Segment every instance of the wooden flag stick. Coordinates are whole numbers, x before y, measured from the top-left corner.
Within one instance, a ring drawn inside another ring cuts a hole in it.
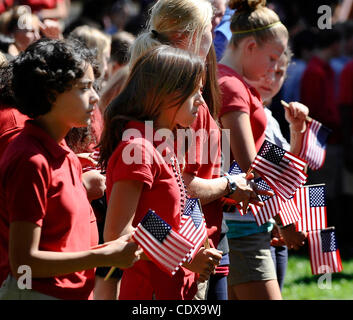
[[[281,100],[281,103],[284,107],[289,108],[289,104],[283,100]],[[306,119],[306,121],[311,122],[312,122],[313,119],[311,117],[307,116]]]
[[[104,279],[104,281],[106,281],[110,278],[114,271],[115,271],[116,267],[111,267],[109,271]]]

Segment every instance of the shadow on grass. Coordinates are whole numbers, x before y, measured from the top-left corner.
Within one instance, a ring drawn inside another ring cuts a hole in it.
[[[295,279],[296,280],[291,281],[291,284],[302,284],[317,283],[317,281],[320,276],[318,274],[317,276],[311,275],[313,276],[307,276]],[[337,281],[342,279],[349,280],[353,280],[353,274],[343,273],[345,272],[339,272],[341,273],[336,273],[332,274],[332,281]]]

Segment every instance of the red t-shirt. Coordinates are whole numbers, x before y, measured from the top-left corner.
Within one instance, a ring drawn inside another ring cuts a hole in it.
[[[340,141],[340,127],[339,129],[340,119],[339,110],[337,104],[337,100],[335,94],[335,74],[329,63],[326,62],[317,57],[313,57],[309,62],[306,69],[303,74],[301,82],[301,102],[309,108],[310,116],[315,119],[334,131],[329,136],[328,143],[336,143]]]
[[[221,140],[220,129],[216,122],[211,115],[207,106],[201,105],[198,110],[198,115],[196,119],[190,127],[190,128],[195,134],[186,156],[185,159],[186,164],[183,172],[185,172],[204,179],[212,179],[220,177],[221,163]],[[202,206],[207,228],[208,236],[211,246],[217,248],[220,239],[222,218],[223,216],[222,203],[220,199],[218,199],[210,203]]]
[[[177,230],[180,223],[180,208],[181,192],[171,167],[165,161],[162,156],[156,148],[161,142],[149,138],[144,128],[150,128],[142,122],[130,121],[126,127],[125,134],[129,128],[133,137],[126,141],[121,141],[109,160],[106,173],[107,195],[108,202],[114,182],[125,180],[131,180],[142,181],[144,185],[133,221],[133,225],[135,228],[149,210],[153,210],[170,225]],[[126,300],[151,300],[154,292],[156,299],[192,299],[197,291],[196,274],[182,267],[172,277],[157,267],[152,261],[140,261],[136,262],[133,267],[124,270],[120,291],[119,299]]]
[[[64,141],[59,144],[49,136],[46,132],[29,120],[20,134],[9,145],[0,162],[0,284],[10,272],[8,253],[9,227],[12,222],[23,221],[33,223],[41,227],[41,237],[38,249],[45,251],[64,252],[74,252],[87,250],[98,243],[98,233],[94,215],[81,180],[81,165],[75,154],[69,149]],[[60,276],[45,278],[34,278],[32,282],[32,288],[39,292],[62,299],[91,299],[94,285],[95,271],[91,269]]]
[[[250,118],[250,122],[255,144],[256,150],[259,150],[265,138],[265,129],[267,124],[267,120],[261,98],[256,89],[247,84],[239,74],[232,69],[225,65],[219,63],[218,68],[218,80],[222,93],[222,106],[219,117],[220,118],[225,114],[229,112],[240,111],[248,114]]]
[[[22,0],[20,1],[21,5],[26,5],[30,6],[33,12],[39,11],[43,9],[51,9],[56,8],[58,3],[63,1],[65,0]]]
[[[0,14],[6,11],[14,5],[14,0],[1,0],[0,3]]]
[[[5,105],[1,105],[0,108],[0,159],[9,143],[18,135],[23,128],[26,120],[29,118],[22,114],[16,109]]]

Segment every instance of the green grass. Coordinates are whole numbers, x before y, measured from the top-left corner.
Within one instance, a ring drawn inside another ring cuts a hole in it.
[[[311,272],[309,256],[303,255],[296,255],[291,252],[289,252],[288,266],[282,293],[283,299],[288,300],[353,300],[353,259],[347,260],[342,260],[343,270],[342,272],[323,276],[314,276]],[[331,279],[327,278],[331,276]]]

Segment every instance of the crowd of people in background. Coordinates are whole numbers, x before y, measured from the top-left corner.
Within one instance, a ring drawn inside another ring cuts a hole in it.
[[[277,217],[259,227],[250,213],[241,215],[239,203],[261,204],[257,196],[270,193],[258,190],[252,182],[256,174],[224,176],[221,167],[221,128],[230,131],[230,157],[246,172],[265,139],[298,155],[308,115],[332,130],[327,144],[325,165],[318,171],[308,170],[308,184],[326,183],[328,225],[335,225],[342,257],[352,256],[353,242],[349,230],[352,223],[353,195],[353,7],[353,1],[331,1],[332,28],[324,29],[318,27],[320,1],[210,0],[41,0],[2,0],[0,7],[0,299],[199,299],[203,300],[252,299],[281,299],[290,249],[299,250],[305,246],[305,233],[296,231],[294,224],[284,228]],[[187,197],[200,198],[205,218],[209,247],[203,247],[171,277],[161,270],[130,237],[151,206],[172,228],[178,228]],[[155,129],[167,129],[174,133],[179,128],[203,129],[208,135],[216,131],[214,143],[205,163],[201,155],[208,151],[201,139],[196,141],[197,161],[189,164],[190,153],[173,154],[167,162],[157,151],[160,143],[148,143],[143,126],[145,121],[152,122]],[[22,264],[32,267],[33,290],[22,290],[17,287],[18,269]],[[137,148],[152,161],[152,165],[123,162],[124,148]],[[123,140],[125,129],[138,130],[140,139]],[[238,205],[231,210],[225,210],[225,201]],[[281,99],[289,104],[289,108],[282,107]],[[111,266],[117,269],[107,277]]]

